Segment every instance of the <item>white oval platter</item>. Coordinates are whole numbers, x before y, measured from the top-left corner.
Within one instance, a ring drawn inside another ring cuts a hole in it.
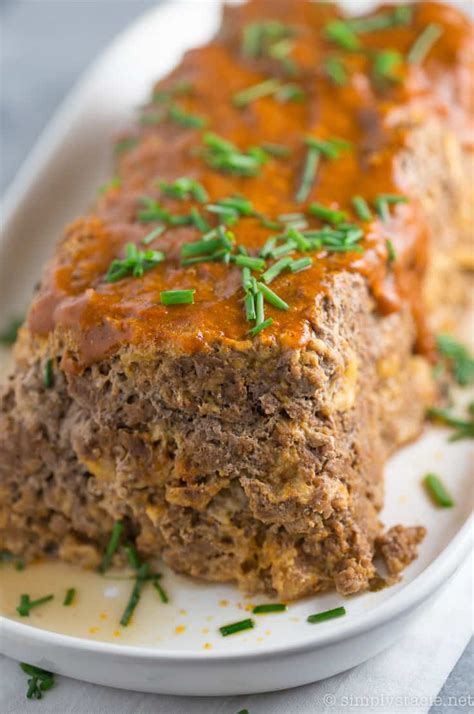
[[[130,581],[108,579],[61,565],[34,565],[21,573],[5,567],[0,572],[0,650],[7,655],[71,677],[122,688],[182,695],[215,695],[260,692],[297,686],[333,675],[366,660],[389,646],[434,598],[469,553],[471,536],[469,452],[467,442],[449,443],[444,429],[428,428],[422,438],[399,452],[386,467],[386,506],[381,518],[387,526],[399,523],[425,525],[429,531],[418,558],[406,571],[403,581],[393,587],[347,599],[343,604],[335,592],[291,604],[287,613],[258,617],[255,630],[222,639],[217,627],[246,617],[251,606],[263,600],[245,598],[232,587],[202,584],[164,571],[164,580],[172,602],[162,605],[151,587],[145,591],[131,628],[119,628],[117,622],[130,590]],[[3,317],[23,311],[42,265],[67,221],[82,213],[96,187],[107,177],[112,135],[130,122],[154,80],[172,68],[186,49],[208,41],[219,25],[219,2],[172,2],[151,10],[116,40],[76,87],[40,140],[5,199],[2,214],[4,231],[0,246],[0,303]],[[32,613],[28,621],[15,615],[15,606],[27,583],[32,596],[55,591],[57,603],[66,587],[75,586],[80,594],[74,608],[44,607]],[[429,471],[439,472],[454,496],[456,507],[442,510],[433,506],[421,486],[422,475]],[[311,626],[306,621],[307,615],[344,604],[348,614],[343,618]]]

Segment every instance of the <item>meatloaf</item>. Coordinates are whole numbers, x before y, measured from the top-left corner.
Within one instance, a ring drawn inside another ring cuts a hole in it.
[[[451,7],[427,2],[408,7],[386,6],[367,16],[347,19],[332,3],[254,0],[242,6],[225,8],[222,28],[211,44],[188,52],[177,69],[157,84],[136,125],[117,140],[114,178],[100,191],[88,213],[68,226],[45,270],[16,347],[16,367],[2,392],[0,420],[0,547],[30,560],[49,556],[95,568],[118,519],[144,559],[159,556],[176,571],[214,582],[232,581],[247,592],[264,592],[288,600],[334,587],[344,595],[366,590],[376,574],[374,559],[380,554],[394,576],[414,558],[425,529],[416,524],[385,530],[378,517],[383,503],[383,466],[390,453],[419,435],[427,406],[437,397],[432,375],[433,329],[454,318],[462,300],[461,277],[453,255],[470,230],[469,131],[472,67],[472,36],[468,20]]]

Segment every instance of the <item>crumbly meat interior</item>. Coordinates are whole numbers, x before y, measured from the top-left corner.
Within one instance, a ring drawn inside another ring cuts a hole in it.
[[[383,465],[397,446],[418,437],[426,408],[436,397],[432,380],[426,312],[447,325],[463,300],[453,291],[454,308],[440,298],[439,285],[460,275],[452,252],[466,233],[467,171],[465,137],[446,107],[464,85],[460,73],[463,21],[451,8],[421,2],[421,23],[434,18],[445,26],[445,44],[427,69],[415,68],[394,100],[386,91],[364,115],[365,79],[359,66],[352,84],[359,103],[353,119],[369,139],[357,168],[363,177],[389,158],[391,188],[409,197],[415,208],[397,208],[386,232],[376,221],[370,229],[378,236],[365,252],[385,267],[369,272],[365,262],[323,256],[314,272],[284,280],[279,292],[292,297],[296,309],[270,329],[251,341],[246,334],[239,273],[218,264],[184,274],[178,264],[108,287],[100,283],[104,252],[109,260],[129,240],[139,240],[148,230],[137,223],[133,205],[155,176],[159,154],[165,151],[172,181],[184,170],[162,146],[162,128],[145,125],[135,137],[139,144],[118,164],[124,188],[109,191],[86,217],[70,227],[44,277],[16,349],[16,368],[2,392],[0,414],[0,547],[31,559],[48,556],[91,567],[98,565],[114,522],[121,519],[143,558],[160,556],[176,571],[211,581],[234,581],[246,592],[264,592],[288,600],[334,587],[344,596],[365,590],[376,575],[374,557],[381,554],[391,575],[397,575],[413,558],[425,532],[422,526],[383,528],[378,515],[383,503]],[[206,70],[209,55],[242,65],[234,47],[244,24],[265,18],[269,6],[257,1],[230,11],[219,39],[209,48],[192,52],[172,79]],[[207,303],[158,312],[154,280],[179,288],[175,277],[192,276],[206,294]],[[272,3],[273,16],[297,23],[305,18],[317,36],[335,9],[295,9],[291,2]],[[293,193],[294,175],[276,165],[269,168],[269,185],[278,193],[278,176],[284,175],[282,191]],[[251,191],[255,204],[263,191],[250,182],[226,178],[225,193]],[[403,265],[398,272],[387,269],[386,236],[394,239]],[[292,133],[315,122],[318,97],[308,116],[289,118]],[[263,117],[249,107],[238,118],[250,133]],[[189,236],[187,228],[176,230],[177,238],[161,240],[172,255]],[[281,139],[286,117],[265,97],[263,118],[277,111]],[[222,187],[210,169],[199,177],[210,193]],[[173,134],[174,152],[190,143],[187,131]],[[265,239],[251,223],[249,251]],[[52,360],[52,384],[44,384],[47,360]],[[410,44],[419,30],[406,37],[395,34],[395,40]],[[335,107],[344,107],[344,100],[333,87]],[[322,173],[323,194],[331,180],[328,173]],[[326,91],[327,78],[318,75],[315,81]],[[229,120],[216,103],[212,111]],[[269,211],[272,198],[260,198]],[[219,313],[225,327],[216,332]],[[346,173],[339,175],[342,192]],[[305,40],[299,58],[304,63]]]

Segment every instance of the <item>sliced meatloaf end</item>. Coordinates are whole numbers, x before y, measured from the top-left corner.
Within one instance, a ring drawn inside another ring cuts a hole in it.
[[[16,347],[16,367],[2,393],[0,412],[0,547],[29,559],[47,556],[96,567],[115,521],[121,519],[143,558],[162,557],[174,570],[213,582],[235,581],[246,592],[265,592],[287,601],[334,587],[344,596],[367,589],[376,573],[374,558],[379,553],[394,577],[413,559],[424,532],[420,526],[393,527],[386,534],[378,516],[383,504],[383,466],[389,455],[421,432],[426,408],[437,397],[432,375],[433,325],[447,327],[462,307],[463,290],[440,291],[446,278],[463,281],[453,256],[460,237],[465,243],[469,208],[467,134],[470,36],[466,18],[441,4],[418,3],[406,23],[363,35],[370,52],[344,54],[348,83],[338,87],[319,69],[335,51],[324,30],[341,13],[331,4],[272,1],[272,28],[292,35],[292,56],[306,100],[284,104],[269,95],[240,108],[233,95],[273,75],[286,84],[285,67],[266,49],[267,4],[257,1],[226,10],[222,32],[210,45],[188,53],[173,74],[158,84],[146,113],[165,112],[160,122],[142,121],[115,167],[120,179],[99,197],[88,215],[69,226],[45,272]],[[263,218],[285,222],[281,214],[304,212],[312,230],[321,231],[324,222],[310,213],[311,201],[345,212],[352,227],[361,228],[360,249],[336,252],[328,244],[293,258],[312,255],[312,266],[298,273],[282,272],[270,286],[290,307],[285,311],[265,305],[273,324],[252,337],[243,304],[242,273],[236,255],[257,256],[272,232]],[[189,190],[168,188],[182,176],[200,183],[212,204],[237,194],[250,200],[254,211],[233,222],[229,260],[181,264],[182,249],[202,238],[196,221],[196,209],[214,227],[213,210],[206,212]],[[240,148],[283,144],[291,154],[285,158],[253,152],[262,161],[253,177],[224,173],[196,116]],[[369,59],[392,45],[405,57],[428,23],[437,23],[444,31],[421,63],[401,63],[400,77],[378,81]],[[167,229],[152,239],[151,249],[164,252],[165,260],[111,283],[105,278],[112,261],[122,260],[127,242],[145,250],[141,240],[164,221]],[[306,136],[321,141],[336,136],[350,141],[353,149],[330,158],[320,154],[318,171],[305,203],[294,202],[307,159]],[[241,39],[249,23],[259,23],[263,43],[256,58],[241,57]],[[159,301],[162,290],[195,288],[194,304],[165,306]],[[365,197],[373,218],[365,221],[353,212],[355,194]],[[404,202],[380,205],[380,195],[403,197]]]

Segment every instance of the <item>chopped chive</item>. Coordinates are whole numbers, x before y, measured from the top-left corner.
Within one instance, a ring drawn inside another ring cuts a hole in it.
[[[216,204],[209,204],[205,207],[207,211],[219,215],[220,219],[225,225],[230,226],[234,225],[240,218],[240,214],[234,208],[227,206]]]
[[[143,196],[139,199],[144,208],[138,212],[138,220],[143,223],[158,221],[169,221],[170,213],[156,201],[150,197],[146,196]]]
[[[346,140],[336,137],[332,137],[326,140],[318,139],[311,136],[306,136],[305,143],[309,146],[301,184],[295,199],[298,203],[303,203],[308,196],[314,183],[319,160],[321,155],[328,159],[335,159],[339,157],[341,151],[350,149],[353,145]]]
[[[64,598],[63,603],[64,606],[68,606],[72,605],[76,595],[76,589],[74,588],[69,588],[66,593]]]
[[[262,293],[265,300],[272,305],[277,308],[285,311],[289,309],[289,305],[266,285],[263,283],[257,283],[258,290]]]
[[[295,223],[288,228],[286,235],[290,243],[293,242],[298,249],[303,252],[309,249],[310,244],[303,234],[295,227]],[[273,250],[273,255],[275,252]]]
[[[127,557],[129,563],[131,567],[138,570],[140,566],[140,560],[136,548],[132,543],[127,543],[124,547]]]
[[[276,247],[271,251],[270,256],[273,258],[279,258],[282,256],[286,256],[292,253],[294,253],[297,248],[297,244],[292,240],[289,240],[284,243]]]
[[[396,260],[396,251],[393,243],[391,239],[386,239],[386,243],[387,253],[388,263],[391,264]]]
[[[244,197],[240,196],[232,196],[224,198],[218,200],[217,204],[225,208],[232,209],[242,216],[250,216],[255,215],[255,211],[252,202],[248,199]]]
[[[104,579],[115,580],[113,581],[120,580],[136,580],[136,573],[132,575],[103,575]],[[162,578],[161,573],[151,572],[143,578],[147,580],[152,580],[156,578]]]
[[[423,481],[426,488],[435,504],[446,509],[454,506],[454,501],[444,486],[439,477],[431,473],[426,475]]]
[[[100,565],[99,570],[103,575],[110,566],[112,561],[113,556],[117,550],[124,527],[123,521],[116,521],[112,529],[108,544]]]
[[[163,261],[165,257],[162,252],[153,250],[141,251],[138,249],[135,243],[127,243],[125,246],[125,259],[114,259],[109,266],[105,279],[107,283],[116,282],[130,276],[135,277],[142,277],[145,272],[150,270]]]
[[[330,619],[336,618],[345,615],[346,611],[344,607],[338,607],[333,609],[314,614],[307,617],[307,622],[313,624],[321,622]]]
[[[280,230],[282,226],[276,221],[271,220],[264,216],[260,216],[260,224],[261,226],[271,230]]]
[[[304,217],[304,213],[298,212],[291,212],[293,213],[280,214],[278,215],[278,219],[284,223],[291,223],[300,219]]]
[[[256,320],[257,326],[265,321],[264,306],[264,297],[262,291],[257,291],[255,298]]]
[[[445,366],[442,362],[438,362],[433,366],[432,371],[432,375],[434,380],[437,381],[442,377],[445,371]]]
[[[18,332],[23,322],[23,318],[12,318],[8,324],[2,332],[0,332],[0,344],[4,346],[10,346],[14,344],[17,338]]]
[[[284,271],[292,262],[292,258],[289,256],[285,256],[279,260],[271,266],[262,274],[261,278],[264,283],[268,285],[270,283]]]
[[[202,204],[208,200],[208,195],[206,189],[197,180],[186,177],[181,177],[172,182],[160,181],[159,184],[161,190],[165,195],[182,200],[190,198],[193,198]]]
[[[251,86],[236,93],[233,97],[233,101],[234,105],[240,108],[244,107],[253,102],[261,98],[269,96],[276,93],[275,92],[281,87],[280,80],[272,78],[264,81],[258,84]]]
[[[348,73],[344,62],[339,58],[335,56],[329,56],[324,62],[324,69],[326,74],[331,80],[335,84],[339,86],[345,86],[348,81]]]
[[[35,676],[41,679],[48,679],[55,676],[53,673],[40,668],[33,665],[21,662],[20,666],[23,671],[31,676]]]
[[[255,606],[252,610],[253,614],[263,614],[275,612],[282,612],[288,609],[286,604],[280,603],[270,603],[268,604],[264,604]]]
[[[249,710],[247,709],[241,709],[243,710],[238,710],[240,711],[236,713],[238,714],[249,714]]]
[[[192,180],[191,189],[191,193],[194,198],[201,203],[205,203],[209,198],[208,194],[204,186],[197,181]]]
[[[181,265],[185,267],[207,262],[223,262],[227,263],[230,252],[228,249],[222,249],[214,252],[214,253],[207,255],[201,255],[194,257],[186,258],[181,260]]]
[[[174,226],[192,225],[194,223],[194,219],[190,214],[186,215],[173,215],[169,214],[168,219],[169,225]]]
[[[29,611],[30,597],[28,594],[22,594],[20,597],[20,602],[16,609],[18,613],[22,616],[27,616],[29,615]]]
[[[44,377],[44,386],[49,389],[53,387],[54,383],[53,359],[48,359],[45,364]]]
[[[206,148],[203,153],[204,159],[211,168],[235,175],[250,176],[255,176],[259,171],[262,166],[268,159],[268,155],[264,150],[257,147],[251,147],[245,152],[237,148],[233,143],[226,140],[213,133],[209,132],[204,135],[203,141]]]
[[[124,627],[128,625],[135,609],[140,599],[142,589],[147,580],[149,565],[146,563],[141,565],[138,570],[136,580],[131,594],[129,600],[120,620],[120,624]]]
[[[332,41],[344,49],[351,51],[358,50],[360,47],[360,41],[348,22],[340,19],[335,19],[326,24],[325,29],[325,34],[326,38]]]
[[[248,292],[245,296],[244,301],[246,315],[246,319],[250,321],[256,319],[255,301],[255,297],[252,292]]]
[[[307,152],[300,186],[296,194],[295,199],[297,203],[303,203],[309,195],[313,186],[315,180],[320,158],[320,152],[318,148],[309,145]]]
[[[337,252],[341,253],[348,252],[355,252],[359,253],[364,251],[360,246],[352,244],[348,246],[344,245],[333,245],[335,246],[327,245],[322,245],[325,250],[337,253]]]
[[[141,239],[141,243],[144,245],[148,245],[165,232],[167,226],[160,225],[153,230]]]
[[[333,210],[322,205],[318,203],[311,203],[308,209],[311,214],[323,220],[326,220],[336,225],[343,222],[347,219],[347,214],[343,211],[337,210]]]
[[[176,290],[160,291],[160,300],[161,304],[166,305],[190,304],[194,304],[194,295],[196,291],[195,289],[185,289],[181,290]]]
[[[351,200],[352,204],[357,215],[361,220],[366,221],[370,221],[372,217],[372,214],[367,202],[363,197],[359,196],[354,196]]]
[[[398,71],[403,62],[403,57],[400,52],[390,49],[379,51],[375,56],[372,65],[372,75],[374,80],[381,84],[388,82],[399,82],[400,78]]]
[[[242,286],[245,291],[247,291],[251,289],[252,285],[252,278],[250,268],[249,268],[245,266],[242,269]]]
[[[303,88],[299,84],[293,83],[289,83],[281,86],[276,92],[275,96],[277,100],[283,103],[289,101],[301,101],[305,98],[306,94]]]
[[[383,11],[365,18],[358,18],[349,20],[350,27],[357,33],[367,33],[379,30],[389,29],[397,26],[410,24],[412,17],[412,7],[402,5],[388,11]]]
[[[117,141],[114,147],[114,152],[116,156],[119,156],[135,147],[138,143],[138,138],[134,137],[127,137],[118,141]]]
[[[260,23],[252,23],[245,26],[243,36],[241,52],[244,58],[257,58],[260,52],[262,40],[262,35]]]
[[[178,124],[186,128],[201,128],[206,127],[207,121],[204,117],[187,112],[177,105],[172,105],[169,110],[169,115],[172,120]]]
[[[196,207],[192,207],[190,212],[190,216],[194,224],[201,232],[205,232],[209,230],[209,226],[199,211]]]
[[[181,256],[185,258],[203,254],[212,255],[220,248],[224,247],[229,249],[233,246],[226,234],[220,236],[215,230],[207,234],[200,240],[190,243],[183,244],[181,248]],[[208,237],[212,234],[218,237]]]
[[[261,271],[265,269],[265,260],[261,258],[253,257],[242,255],[238,255],[236,256],[232,256],[232,259],[235,264],[241,267],[248,267],[252,270]]]
[[[283,214],[278,216],[278,218],[285,226],[288,231],[291,228],[297,231],[304,230],[308,227],[308,223],[303,213],[296,213],[292,214]]]
[[[306,219],[302,219],[302,220],[292,222],[287,224],[287,228],[292,228],[298,231],[303,231],[307,229],[309,224],[308,223]]]
[[[470,354],[467,348],[459,342],[453,336],[446,334],[439,334],[436,339],[437,347],[439,354],[448,361],[453,373],[455,381],[462,387],[474,382],[474,359]]]
[[[165,102],[169,101],[174,95],[181,95],[188,94],[192,91],[193,87],[191,82],[183,79],[178,81],[170,88],[165,90],[159,89],[155,90],[153,94],[153,101],[158,103]]]
[[[358,226],[352,224],[348,224],[344,225],[344,227],[341,223],[338,227],[343,233],[344,237],[343,238],[344,243],[351,244],[359,240],[364,235],[364,231]]]
[[[253,629],[255,625],[253,620],[249,618],[244,620],[233,623],[223,626],[219,628],[220,633],[225,637],[249,629]]]
[[[42,698],[42,693],[38,685],[38,681],[35,677],[28,680],[28,687],[26,695],[28,699],[38,699]]]
[[[257,335],[260,332],[273,324],[273,319],[270,317],[249,330],[249,335],[253,337]]]
[[[469,420],[458,418],[445,409],[433,407],[428,410],[428,416],[456,429],[449,439],[449,441],[456,441],[467,438],[474,438],[474,419],[472,413],[470,413],[471,419]]]
[[[285,73],[290,76],[297,76],[300,72],[299,68],[296,62],[292,58],[288,57],[285,57],[280,60],[281,66]]]
[[[352,251],[359,252],[363,251],[363,247],[355,244],[363,237],[364,233],[360,227],[354,224],[347,223],[341,223],[335,228],[326,226],[319,230],[304,231],[303,235],[309,241],[311,250],[319,250],[322,248],[335,252],[345,252]]]
[[[291,260],[288,266],[291,272],[294,273],[299,272],[308,268],[312,265],[312,258],[308,257],[304,257],[296,260]]]
[[[391,205],[395,205],[401,203],[405,203],[409,200],[405,197],[400,195],[388,194],[378,194],[374,202],[376,210],[379,216],[384,223],[390,218],[389,207]]]
[[[273,43],[269,48],[268,53],[273,59],[277,59],[281,60],[286,57],[290,54],[294,47],[294,42],[286,37],[279,40]]]
[[[160,598],[161,602],[165,604],[169,602],[169,598],[166,592],[161,585],[158,578],[153,579],[153,586],[156,590],[157,591]]]
[[[14,561],[15,570],[19,571],[23,571],[25,568],[25,564],[24,559],[18,558],[8,551],[2,550],[4,551],[0,551],[0,563],[6,563]]]
[[[145,113],[139,117],[139,123],[143,126],[150,126],[158,124],[162,122],[165,118],[165,114],[162,110],[161,112]]]
[[[152,98],[152,102],[156,103],[160,103],[169,101],[170,100],[172,95],[170,91],[162,90],[157,90],[153,92]]]
[[[50,601],[54,598],[53,593],[35,600],[31,600],[29,595],[22,594],[20,598],[20,603],[17,607],[16,610],[20,616],[25,617],[29,616],[30,610],[40,605]]]
[[[292,34],[292,28],[284,23],[277,20],[264,20],[264,21],[249,23],[244,28],[241,49],[242,56],[246,59],[255,59],[266,53],[270,54],[271,46],[280,41],[288,37]],[[281,60],[281,51],[280,56],[276,58]]]
[[[310,136],[306,136],[305,142],[308,146],[313,147],[319,151],[325,158],[331,159],[335,159],[339,157],[341,151],[346,151],[352,148],[351,142],[345,140],[337,137],[332,137],[325,140]]]
[[[121,178],[116,176],[111,179],[107,182],[103,184],[99,187],[99,193],[106,193],[109,189],[113,189],[113,188],[117,189],[122,187],[122,182]]]
[[[464,428],[468,422],[457,417],[452,415],[448,410],[436,407],[431,407],[428,411],[428,416],[432,418],[440,420],[443,423],[449,426]]]
[[[26,695],[28,699],[34,699],[38,700],[42,698],[43,692],[47,691],[54,686],[54,675],[53,673],[32,665],[25,663],[20,663],[20,667],[26,674],[30,675],[31,678],[27,680],[28,687]]]
[[[407,62],[411,64],[419,64],[423,62],[433,46],[441,36],[443,34],[443,30],[441,26],[435,23],[429,23],[415,41],[407,55]]]
[[[278,41],[273,43],[268,49],[268,55],[273,59],[275,59],[281,62],[284,69],[288,69],[291,71],[288,73],[293,73],[288,65],[288,59],[290,62],[290,66],[293,61],[288,57],[294,48],[294,42],[288,38],[283,38]]]
[[[192,93],[193,89],[193,83],[189,80],[183,79],[179,79],[181,80],[176,81],[171,88],[172,94],[184,95]]]
[[[261,146],[264,151],[273,156],[280,158],[285,158],[289,156],[292,150],[288,147],[283,145],[265,142]]]
[[[218,226],[204,235],[201,239],[192,243],[185,243],[181,248],[181,257],[188,258],[198,255],[203,255],[216,256],[218,251],[223,248],[227,251],[232,250],[233,240],[233,235],[227,231],[223,226]]]
[[[268,258],[276,244],[277,239],[276,236],[271,236],[271,237],[267,239],[265,243],[259,252],[259,255],[263,258]]]
[[[298,232],[306,230],[308,227],[308,223],[303,214],[300,214],[304,217],[300,218],[291,218],[283,219],[280,215],[279,217],[282,221],[286,230],[286,234],[284,235],[289,235],[290,228]],[[295,239],[298,245],[302,242],[300,233],[300,237]]]

